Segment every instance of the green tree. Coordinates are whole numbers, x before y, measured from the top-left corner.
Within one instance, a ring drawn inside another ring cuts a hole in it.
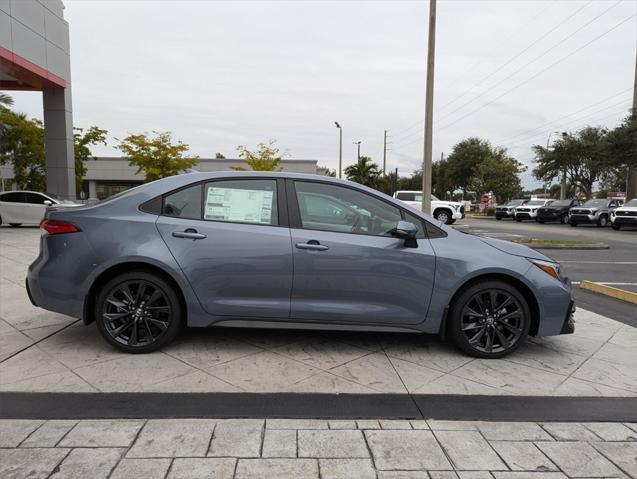
[[[344,171],[347,179],[372,188],[377,188],[381,173],[377,164],[372,162],[371,158],[367,156],[361,156],[358,160],[356,164],[348,166]]]
[[[416,170],[410,176],[404,177],[399,177],[397,189],[400,190],[422,190],[422,170]]]
[[[226,158],[222,153],[218,152],[215,155],[215,159],[226,159]]]
[[[239,157],[243,159],[247,166],[253,171],[282,171],[279,165],[286,153],[281,154],[279,149],[276,145],[276,140],[271,139],[266,143],[259,143],[255,152],[240,144],[237,148]],[[233,170],[242,171],[246,171],[246,168],[240,167],[232,167]]]
[[[471,180],[474,174],[475,168],[483,161],[494,156],[500,152],[493,148],[490,143],[486,140],[475,137],[471,137],[461,141],[454,146],[451,153],[445,161],[446,178],[447,188],[451,191],[461,189],[465,195],[470,186]]]
[[[131,166],[137,167],[137,173],[143,172],[147,181],[152,181],[174,175],[194,166],[198,163],[199,156],[183,156],[190,146],[179,141],[175,144],[172,143],[172,136],[170,132],[154,132],[155,138],[150,138],[146,133],[130,135],[120,141],[116,148],[123,152],[128,159]]]
[[[14,102],[12,97],[6,94],[0,92],[0,107],[8,107],[12,106]]]
[[[74,128],[74,145],[75,167],[76,186],[78,191],[81,189],[82,181],[87,171],[85,163],[90,159],[95,160],[92,154],[90,147],[99,144],[107,145],[106,141],[107,131],[96,126],[92,126],[85,131],[81,128]]]
[[[507,157],[505,152],[499,151],[500,154],[483,159],[475,168],[472,176],[470,182],[471,189],[479,193],[492,192],[495,194],[496,198],[499,203],[504,203],[521,195],[522,191],[519,174],[527,169],[521,163],[512,157]]]
[[[36,119],[29,119],[23,114],[13,112],[6,108],[0,106],[0,130],[2,134],[0,138],[0,164],[10,163],[13,167],[14,173],[14,179],[20,189],[39,191],[44,191],[46,187],[45,153],[44,146],[44,131],[42,122]]]

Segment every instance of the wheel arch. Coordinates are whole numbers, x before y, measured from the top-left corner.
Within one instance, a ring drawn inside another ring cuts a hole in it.
[[[174,288],[179,298],[184,315],[183,320],[185,325],[187,323],[188,311],[187,303],[182,289],[178,282],[167,271],[156,265],[140,261],[132,261],[128,262],[124,262],[113,265],[103,271],[94,279],[84,300],[83,321],[87,325],[95,321],[94,310],[95,312],[95,300],[100,288],[113,278],[120,274],[130,271],[142,271],[157,275],[171,284]]]
[[[465,289],[476,283],[491,280],[499,280],[510,284],[517,288],[524,297],[528,304],[531,312],[531,322],[529,335],[536,336],[539,329],[540,311],[537,299],[531,290],[524,282],[513,276],[502,273],[487,273],[470,278],[458,287],[454,293],[445,309],[445,317],[441,324],[440,334],[444,337],[446,334],[448,315],[451,305]]]

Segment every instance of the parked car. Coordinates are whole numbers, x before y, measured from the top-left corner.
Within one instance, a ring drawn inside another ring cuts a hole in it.
[[[587,201],[582,205],[577,207],[571,208],[569,212],[569,224],[574,227],[580,224],[595,224],[599,227],[605,227],[610,220],[610,216],[612,211],[621,206],[621,200],[611,199],[592,199]]]
[[[523,199],[513,199],[504,205],[500,205],[495,207],[495,216],[496,220],[501,220],[504,218],[509,218],[514,219],[516,207],[524,204],[529,200]]]
[[[465,208],[463,204],[459,202],[449,201],[442,201],[432,194],[431,209],[431,215],[436,219],[446,224],[453,224],[456,220],[465,218]],[[418,191],[403,191],[394,192],[394,198],[399,200],[418,210],[422,210],[422,192]]]
[[[59,198],[55,194],[29,191],[10,191],[0,193],[0,225],[4,224],[8,224],[13,227],[17,227],[23,224],[39,224],[44,217],[45,212],[48,206],[68,207],[79,206],[77,203]]]
[[[637,226],[637,198],[629,201],[616,209],[611,211],[610,217],[611,221],[611,225],[614,230],[619,230],[623,226]]]
[[[547,206],[551,204],[555,200],[549,199],[537,199],[535,200],[531,200],[522,205],[515,208],[514,213],[514,218],[516,222],[520,222],[527,219],[534,220],[537,216],[537,212],[540,207]]]
[[[537,210],[536,221],[539,223],[558,221],[563,224],[567,224],[569,221],[569,212],[570,208],[581,205],[580,199],[575,198],[576,199],[557,200],[553,201],[549,205],[541,207]]]
[[[217,326],[392,331],[443,334],[469,355],[497,359],[515,350],[528,335],[540,336],[573,333],[571,286],[555,261],[523,245],[460,233],[398,200],[358,184],[333,178],[289,173],[241,172],[188,173],[148,183],[92,206],[48,210],[42,225],[41,253],[28,270],[27,291],[35,306],[92,322],[109,344],[129,353],[146,353],[160,348],[174,339],[182,325],[197,327]]]

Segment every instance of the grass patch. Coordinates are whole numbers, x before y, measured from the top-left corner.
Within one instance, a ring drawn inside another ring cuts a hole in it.
[[[547,239],[519,239],[517,240],[513,240],[513,242],[535,248],[546,249],[609,249],[608,245],[604,243],[584,240],[569,240],[557,239],[553,240]]]

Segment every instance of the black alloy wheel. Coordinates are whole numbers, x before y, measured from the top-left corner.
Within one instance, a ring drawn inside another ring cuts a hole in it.
[[[606,215],[601,215],[598,222],[598,227],[606,227],[608,222],[608,219]]]
[[[564,213],[560,218],[560,222],[561,224],[565,224],[568,223],[568,214]]]
[[[531,319],[529,307],[523,295],[515,288],[506,283],[499,281],[489,281],[476,284],[463,291],[454,303],[450,315],[450,327],[452,339],[459,348],[470,355],[482,358],[497,358],[505,356],[519,347],[526,337],[530,328]]]
[[[123,351],[131,353],[145,353],[157,350],[174,339],[181,327],[182,307],[173,286],[162,278],[146,272],[131,272],[117,277],[106,284],[97,298],[95,316],[99,331],[108,342]]]

